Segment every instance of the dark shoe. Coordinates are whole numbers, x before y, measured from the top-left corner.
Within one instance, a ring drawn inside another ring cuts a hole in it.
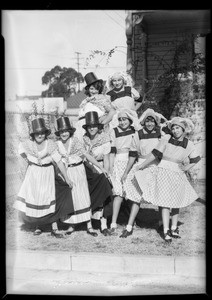
[[[164,234],[164,239],[166,243],[171,243],[172,242],[172,238],[170,230],[168,230],[167,233]]]
[[[65,233],[65,235],[70,235],[75,231],[74,228],[71,232],[71,230],[67,230]]]
[[[101,233],[105,236],[110,236],[111,235],[108,229],[106,228],[102,230],[101,229]]]
[[[87,228],[87,233],[94,237],[95,237],[99,235],[95,232],[91,231],[88,229]]]
[[[37,228],[34,232],[33,235],[40,235],[42,232],[42,230]]]
[[[162,223],[159,227],[158,225],[157,231],[158,233],[162,233],[163,231],[163,225]]]
[[[126,238],[130,235],[132,235],[133,231],[134,230],[128,231],[125,229],[119,237],[122,238]]]
[[[64,237],[63,234],[57,232],[57,230],[52,230],[51,232],[51,236],[53,236],[57,238],[63,238]]]
[[[111,228],[108,230],[110,235],[117,235],[117,228],[111,227],[113,228]]]
[[[171,230],[171,236],[176,239],[181,238],[179,234],[179,230],[178,226],[175,230]]]

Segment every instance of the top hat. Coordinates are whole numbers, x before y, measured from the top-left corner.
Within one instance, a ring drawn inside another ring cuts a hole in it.
[[[43,118],[36,118],[31,122],[32,128],[32,133],[31,131],[30,136],[33,136],[34,134],[43,132],[47,134],[45,135],[48,135],[52,132],[46,127],[45,122]]]
[[[57,126],[58,130],[55,133],[55,135],[59,136],[60,135],[60,131],[65,130],[66,130],[73,133],[73,131],[74,133],[76,129],[72,126],[68,117],[61,117],[57,119]]]
[[[86,89],[92,84],[98,81],[102,83],[103,83],[103,80],[102,79],[98,79],[94,73],[92,72],[88,73],[87,73],[84,78],[87,85],[85,86],[85,90]]]
[[[101,129],[105,126],[99,122],[99,120],[98,113],[95,111],[89,111],[91,112],[87,112],[85,115],[85,125],[82,125],[82,126],[85,130],[87,127],[88,126],[92,125],[96,125]]]

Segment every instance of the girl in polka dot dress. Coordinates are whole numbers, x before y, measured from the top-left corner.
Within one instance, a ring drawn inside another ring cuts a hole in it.
[[[180,208],[188,206],[193,202],[198,199],[198,196],[188,180],[185,173],[197,163],[201,158],[197,153],[194,144],[185,136],[193,130],[194,126],[190,120],[185,118],[175,117],[168,124],[169,129],[171,129],[172,135],[166,134],[161,140],[157,147],[153,148],[151,155],[139,166],[139,170],[134,174],[143,193],[144,199],[154,205],[161,206],[162,208],[162,216],[164,235],[164,240],[169,243],[172,241],[172,238],[180,238],[179,233],[179,228],[177,227]],[[154,168],[146,168],[156,157],[160,163]],[[172,209],[171,222],[171,231],[169,227],[170,209]]]
[[[137,117],[135,112],[127,109],[122,109],[118,114],[119,126],[114,128],[111,133],[111,142],[110,165],[110,169],[111,179],[113,186],[113,194],[114,196],[112,221],[110,231],[111,234],[115,233],[117,226],[117,220],[119,212],[124,196],[124,192],[122,183],[121,179],[126,168],[128,160],[131,142],[135,132],[139,127],[139,123],[137,123]]]
[[[162,132],[160,125],[161,119],[166,120],[162,115],[156,112],[152,109],[147,109],[142,115],[139,120],[142,126],[140,130],[136,132],[131,144],[129,160],[127,166],[123,175],[122,180],[124,188],[126,194],[125,198],[129,200],[132,205],[131,207],[131,211],[127,226],[126,227],[120,237],[125,238],[133,233],[133,224],[136,217],[138,213],[142,199],[142,193],[134,176],[138,166],[150,155],[152,150],[156,147],[162,136],[166,134]],[[154,167],[153,163],[150,167]]]

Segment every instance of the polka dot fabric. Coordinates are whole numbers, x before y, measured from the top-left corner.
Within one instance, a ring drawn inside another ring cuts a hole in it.
[[[193,188],[190,184],[185,174],[180,170],[175,170],[164,167],[159,165],[152,168],[148,168],[141,171],[137,171],[135,174],[135,177],[140,187],[143,192],[143,196],[145,200],[157,206],[176,208],[180,208],[185,207],[189,205],[198,198],[198,196]]]

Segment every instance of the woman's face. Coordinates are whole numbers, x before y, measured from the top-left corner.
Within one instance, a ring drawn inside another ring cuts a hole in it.
[[[174,137],[174,138],[178,139],[184,136],[184,131],[182,127],[178,125],[176,125],[174,124],[171,128],[172,133]]]
[[[89,88],[89,92],[91,96],[93,96],[99,93],[99,92],[92,84]]]
[[[131,125],[130,121],[127,116],[120,116],[118,117],[119,127],[120,127],[125,130]]]
[[[90,136],[95,136],[97,134],[98,130],[98,125],[89,125],[88,127],[87,125],[87,130]]]
[[[60,132],[60,138],[63,140],[61,141],[66,141],[70,136],[70,132],[67,130],[63,130],[61,131]]]
[[[149,116],[150,117],[147,117],[144,123],[145,127],[150,131],[152,131],[155,127],[156,123],[155,125],[155,121],[154,118]]]
[[[113,88],[118,90],[122,88],[124,84],[124,82],[123,78],[119,76],[120,77],[113,77],[112,82],[113,87],[114,86],[115,87]]]
[[[35,133],[34,135],[35,141],[39,144],[40,144],[44,141],[46,136],[45,137],[45,132],[38,132],[40,133]]]

